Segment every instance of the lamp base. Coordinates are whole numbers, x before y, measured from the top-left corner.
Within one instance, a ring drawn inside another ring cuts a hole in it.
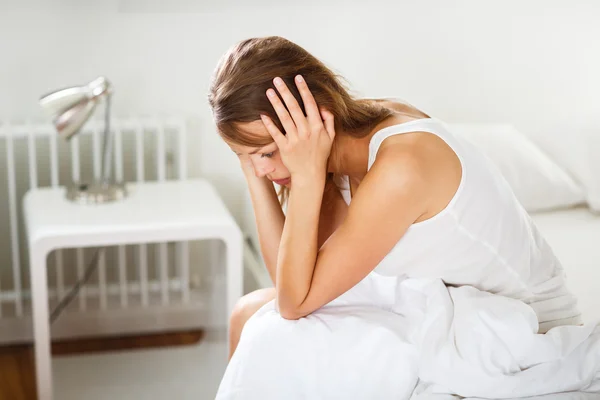
[[[66,198],[71,201],[82,204],[100,204],[112,202],[124,199],[127,195],[127,191],[124,183],[113,183],[107,184],[99,182],[95,182],[90,184],[86,183],[76,183],[67,187],[66,194]]]

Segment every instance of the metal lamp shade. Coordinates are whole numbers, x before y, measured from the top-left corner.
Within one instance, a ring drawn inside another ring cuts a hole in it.
[[[53,122],[58,133],[63,139],[68,140],[82,127],[92,114],[96,106],[96,102],[83,100],[57,116],[56,117]]]
[[[107,79],[103,77],[99,77],[88,84],[83,86],[65,88],[48,94],[44,96],[40,99],[40,104],[46,113],[53,117],[53,122],[59,134],[63,139],[68,140],[80,129],[91,116],[100,98],[111,93],[111,89],[110,84]]]

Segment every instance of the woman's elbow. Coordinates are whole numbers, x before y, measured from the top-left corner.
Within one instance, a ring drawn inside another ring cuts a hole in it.
[[[280,313],[281,317],[287,320],[297,320],[305,316],[298,312],[294,310],[281,310]]]
[[[279,299],[276,299],[275,306],[276,310],[277,310],[283,319],[290,320],[297,320],[307,315],[309,313],[303,313],[301,309],[293,304],[290,304],[286,302],[281,303]]]
[[[301,312],[297,307],[289,306],[285,306],[281,307],[280,305],[279,309],[279,313],[281,317],[287,320],[297,320],[305,316],[306,314],[301,313]]]

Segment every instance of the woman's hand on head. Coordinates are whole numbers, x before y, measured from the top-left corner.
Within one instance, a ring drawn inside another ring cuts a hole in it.
[[[239,162],[243,172],[246,177],[255,175],[253,165],[249,155],[238,155]]]
[[[274,108],[284,128],[286,135],[282,133],[268,116],[260,115],[266,128],[277,144],[283,162],[291,174],[292,182],[304,179],[325,178],[327,163],[335,135],[333,114],[323,108],[319,108],[305,81],[298,75],[295,80],[303,101],[307,116],[305,117],[301,108],[291,92],[280,78],[275,78],[274,83],[284,101],[284,105],[272,88],[267,91],[267,96]]]

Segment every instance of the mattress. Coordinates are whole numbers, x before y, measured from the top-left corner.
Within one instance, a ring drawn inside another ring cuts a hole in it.
[[[600,319],[600,215],[592,213],[588,208],[574,208],[564,210],[532,214],[531,215],[535,223],[551,246],[555,254],[561,262],[567,274],[567,283],[570,289],[579,298],[579,307],[583,314],[584,322]]]

